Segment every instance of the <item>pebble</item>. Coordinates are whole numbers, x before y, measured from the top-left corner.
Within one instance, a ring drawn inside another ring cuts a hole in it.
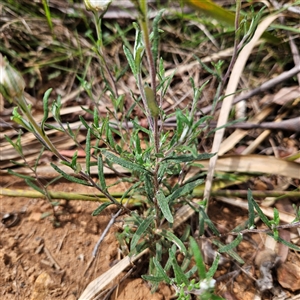
[[[49,286],[51,285],[52,281],[52,280],[49,274],[45,272],[44,272],[40,274],[35,281],[33,291],[30,300],[42,300],[46,299],[49,293]]]
[[[278,281],[282,287],[294,292],[294,291],[299,290],[300,290],[300,267],[297,265],[291,262],[285,262],[278,267],[277,272]]]
[[[41,220],[41,213],[37,212],[32,212],[28,218],[28,221],[32,221],[37,222]]]

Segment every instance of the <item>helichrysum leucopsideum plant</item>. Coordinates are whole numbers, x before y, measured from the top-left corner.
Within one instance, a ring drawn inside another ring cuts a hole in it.
[[[32,117],[30,106],[26,102],[24,95],[25,84],[23,78],[11,67],[6,59],[1,56],[0,90],[4,97],[18,107],[13,112],[13,120],[34,134],[46,149],[54,153],[61,161],[81,177],[69,175],[52,163],[52,167],[61,175],[67,179],[77,183],[95,187],[108,198],[109,202],[101,205],[92,215],[97,215],[110,204],[115,204],[131,214],[127,224],[138,229],[126,231],[126,237],[131,255],[150,247],[152,255],[149,265],[149,274],[143,277],[153,283],[154,289],[160,281],[164,281],[174,287],[181,299],[190,299],[192,293],[203,299],[208,299],[213,296],[214,284],[213,276],[218,264],[217,259],[208,273],[206,272],[201,253],[195,241],[191,238],[189,250],[185,246],[189,232],[186,237],[178,238],[171,230],[174,219],[175,207],[181,199],[183,204],[189,201],[194,188],[204,182],[202,178],[184,182],[181,169],[190,166],[195,160],[208,159],[212,154],[199,154],[197,150],[197,140],[200,134],[199,125],[209,120],[208,116],[195,120],[195,114],[202,87],[197,88],[191,78],[191,82],[194,95],[190,109],[176,111],[172,116],[176,116],[177,128],[172,132],[164,131],[162,125],[165,119],[169,117],[161,108],[173,76],[165,76],[164,61],[158,58],[159,24],[163,11],[159,12],[153,22],[152,33],[147,16],[147,1],[141,0],[132,1],[138,12],[138,23],[134,23],[136,34],[133,50],[123,46],[124,52],[140,93],[139,97],[132,94],[134,104],[127,113],[123,111],[123,97],[119,97],[116,87],[117,83],[106,61],[101,32],[101,18],[112,1],[91,1],[85,0],[86,9],[92,11],[97,32],[97,40],[94,50],[99,56],[104,80],[115,110],[102,119],[98,114],[97,109],[88,112],[92,113],[94,118],[93,123],[89,124],[81,117],[82,124],[87,129],[86,148],[86,165],[84,170],[78,163],[76,153],[70,161],[62,156],[45,133],[44,128],[49,113],[48,102],[51,90],[47,91],[44,98],[44,117],[40,125]],[[103,170],[104,165],[113,169],[115,163],[129,170],[131,174],[126,180],[132,182],[132,187],[124,193],[120,203],[109,193]],[[143,196],[145,200],[147,209],[138,213],[129,211],[124,204],[129,197],[135,194]],[[136,105],[142,107],[150,128],[141,127],[137,121],[130,114]],[[58,130],[67,132],[71,137],[76,138],[70,130],[65,130],[60,119],[60,102],[58,98],[51,107],[52,115],[60,126]],[[115,112],[122,112],[122,121],[130,121],[132,125],[131,135],[122,127]],[[94,181],[89,170],[94,164],[98,169],[98,181]],[[180,267],[175,257],[178,252],[184,253],[185,261]],[[193,255],[196,259],[196,266],[190,270],[186,270]],[[170,183],[170,177],[182,177],[174,187]],[[140,134],[146,136],[146,148],[141,146]],[[162,257],[167,254],[169,258],[166,264],[162,266]],[[144,75],[150,76],[150,83],[144,82]],[[99,141],[105,142],[106,148],[98,147]],[[198,270],[199,280],[191,279]],[[172,268],[175,277],[171,278],[168,274]],[[200,214],[207,219],[203,207]],[[91,143],[93,136],[96,140],[95,145]],[[168,226],[163,226],[164,219],[168,222]],[[144,74],[144,69],[149,70],[149,74]],[[82,80],[84,87],[89,86]],[[147,68],[141,68],[145,62]],[[90,154],[93,147],[94,153]]]

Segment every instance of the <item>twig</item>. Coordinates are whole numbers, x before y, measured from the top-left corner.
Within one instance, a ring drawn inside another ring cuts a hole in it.
[[[117,213],[115,215],[114,214],[104,230],[94,248],[92,254],[92,256],[84,272],[84,276],[83,274],[84,277],[86,273],[91,266],[97,254],[99,247],[101,243],[105,237],[109,230],[112,226],[114,224],[115,220],[119,215],[122,211],[122,209],[119,209]]]
[[[69,230],[66,231],[66,232],[59,243],[57,247],[56,252],[57,254],[61,249],[62,245],[67,235]]]
[[[112,217],[102,234],[99,239],[93,250],[92,255],[95,258],[97,254],[98,250],[99,247],[105,236],[113,224],[114,224],[115,220],[119,215],[122,211],[122,209],[119,209],[117,213],[114,215]]]
[[[233,99],[232,104],[235,104],[243,100],[246,100],[253,96],[265,91],[292,77],[299,73],[300,73],[300,64],[292,68],[291,70],[284,72],[278,76],[264,83],[260,86],[247,93],[240,95]],[[204,108],[203,108],[199,114],[204,115],[210,112],[212,108],[212,105],[211,105]],[[217,109],[221,108],[221,103],[219,103],[215,109]]]
[[[47,247],[45,245],[44,247],[44,251],[48,258],[51,262],[54,265],[55,269],[60,270],[62,269],[54,258],[51,254]]]

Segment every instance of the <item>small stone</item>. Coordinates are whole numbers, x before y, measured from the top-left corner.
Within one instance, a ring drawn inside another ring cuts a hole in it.
[[[82,206],[80,205],[76,205],[75,207],[74,205],[73,212],[76,213],[80,213],[82,210]]]
[[[283,287],[293,292],[297,290],[300,290],[300,268],[299,266],[295,264],[290,262],[287,262],[282,264],[278,267],[277,272],[278,281],[282,287]]]
[[[223,212],[227,214],[231,212],[230,211],[227,207],[224,207],[223,210]]]
[[[37,212],[33,212],[33,214],[32,212],[28,218],[29,221],[32,221],[37,222],[41,220],[41,213]]]
[[[66,206],[68,202],[68,201],[64,199],[60,201],[60,206]]]
[[[52,280],[49,274],[45,272],[42,272],[37,278],[34,284],[33,292],[31,298],[31,300],[42,300],[46,299],[48,294],[49,294],[49,286],[51,285],[52,281]]]

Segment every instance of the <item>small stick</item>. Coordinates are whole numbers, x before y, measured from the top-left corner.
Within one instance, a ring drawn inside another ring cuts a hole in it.
[[[44,251],[51,263],[54,265],[55,269],[60,270],[62,269],[53,257],[50,252],[46,246],[44,246]]]
[[[93,258],[95,258],[97,254],[98,250],[99,247],[104,238],[111,227],[114,224],[115,220],[119,215],[122,211],[122,209],[118,209],[120,210],[114,215],[112,217],[102,234],[99,239],[93,250],[92,254]]]
[[[66,232],[59,243],[57,247],[56,252],[57,253],[61,250],[62,246],[63,243],[67,235],[69,230],[66,231]]]
[[[119,209],[117,213],[114,215],[112,217],[105,229],[101,235],[93,250],[91,259],[90,260],[84,272],[84,276],[83,274],[84,277],[86,273],[91,266],[96,256],[100,245],[109,230],[114,223],[116,218],[117,218],[122,211],[122,209]]]

